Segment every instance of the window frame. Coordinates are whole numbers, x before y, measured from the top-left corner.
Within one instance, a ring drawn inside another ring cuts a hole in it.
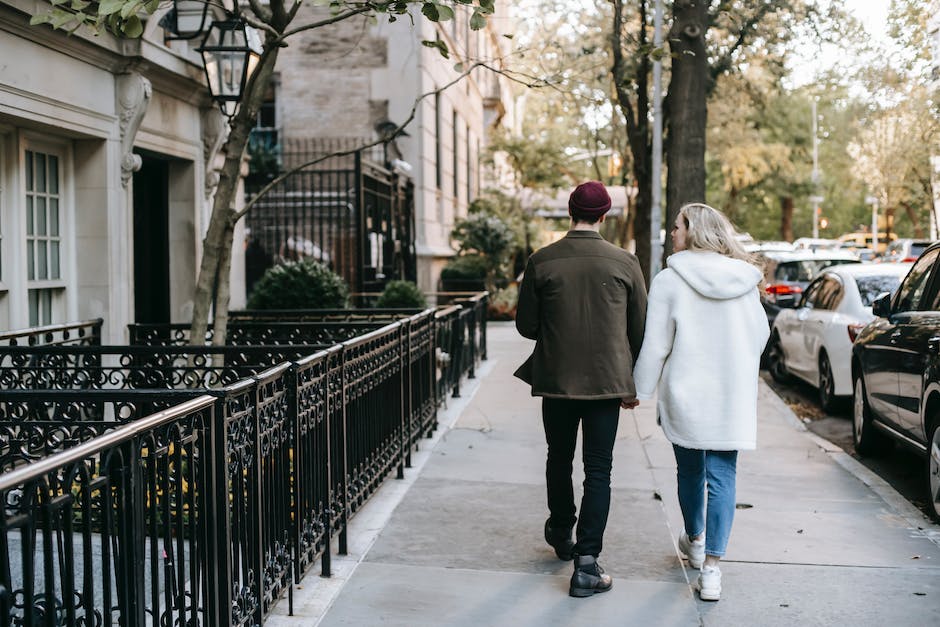
[[[59,140],[24,131],[20,133],[16,154],[16,166],[17,186],[13,211],[18,214],[17,241],[19,248],[14,255],[21,265],[15,271],[20,275],[16,292],[22,291],[21,298],[12,299],[22,301],[19,309],[11,312],[11,321],[16,326],[34,326],[30,318],[30,300],[32,291],[50,293],[50,314],[48,320],[39,319],[38,324],[66,322],[74,316],[72,298],[76,283],[73,240],[74,236],[73,174],[71,145],[66,139]],[[28,190],[26,178],[28,152],[57,157],[58,195],[58,210],[59,276],[55,279],[29,279],[28,270],[29,265],[28,252],[27,198]]]
[[[940,248],[929,251],[930,259],[926,258],[927,252],[916,262],[901,282],[892,300],[892,313],[900,313],[922,311],[921,307],[927,304],[931,299],[935,290],[934,286],[936,279],[934,269],[940,256]],[[916,269],[922,265],[927,265],[926,274],[922,290],[918,297],[918,301],[912,304],[910,308],[900,309],[902,294],[907,283]]]

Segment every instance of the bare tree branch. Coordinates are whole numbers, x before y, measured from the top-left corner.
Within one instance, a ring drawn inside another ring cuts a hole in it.
[[[286,31],[279,37],[282,40],[298,33],[330,25],[339,22],[357,15],[368,13],[373,9],[369,6],[364,6],[359,8],[349,10],[319,21],[303,25],[292,30]]]
[[[422,94],[416,99],[407,118],[390,133],[381,139],[350,149],[336,152],[321,156],[299,165],[283,173],[268,183],[238,212],[233,214],[232,219],[233,224],[246,215],[255,204],[275,186],[293,174],[329,159],[349,155],[390,141],[401,135],[407,125],[415,118],[420,104],[424,99],[443,92],[467,77],[471,72],[478,68],[486,69],[525,86],[534,88],[546,86],[540,82],[526,82],[512,74],[517,73],[494,67],[485,62],[480,61],[463,70],[458,76],[439,88]]]
[[[710,69],[710,78],[707,89],[708,96],[712,93],[719,77],[731,68],[735,52],[743,46],[758,24],[770,13],[776,11],[778,7],[773,2],[763,2],[758,8],[741,26],[734,42],[724,55],[713,64]]]

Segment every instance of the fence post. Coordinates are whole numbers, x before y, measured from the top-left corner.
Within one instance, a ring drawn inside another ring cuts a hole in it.
[[[210,605],[215,613],[215,621],[210,615],[210,623],[220,625],[232,625],[233,587],[233,565],[231,561],[231,550],[232,538],[230,500],[228,485],[228,448],[227,444],[228,418],[226,397],[224,393],[219,395],[212,407],[209,464],[211,468],[211,486],[209,507],[216,527],[208,543],[209,550],[206,567],[210,575],[209,593],[211,597]]]
[[[355,203],[355,236],[356,246],[355,257],[356,261],[355,278],[355,292],[364,292],[364,285],[363,276],[365,268],[365,247],[368,240],[366,232],[363,174],[361,150],[354,153]]]
[[[343,346],[339,354],[339,360],[341,377],[340,382],[341,422],[340,426],[341,432],[338,437],[341,475],[340,498],[343,510],[340,519],[340,532],[338,544],[338,553],[342,555],[348,554],[348,519],[350,510],[348,481],[349,477],[347,443],[347,420],[348,416],[346,362],[346,347]]]

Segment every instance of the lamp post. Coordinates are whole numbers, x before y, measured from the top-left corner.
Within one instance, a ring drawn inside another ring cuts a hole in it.
[[[201,45],[197,50],[202,54],[210,95],[220,106],[224,114],[230,118],[234,116],[244,93],[248,78],[256,67],[260,57],[260,38],[255,30],[238,19],[213,21],[206,34]]]
[[[814,239],[819,237],[819,228],[820,206],[824,199],[824,197],[819,195],[812,195],[807,198],[813,207],[813,224],[812,235]]]
[[[877,252],[878,244],[878,208],[879,202],[877,196],[873,195],[868,195],[865,199],[866,204],[872,205],[871,232],[872,230],[872,249]]]
[[[818,157],[818,123],[817,104],[819,97],[815,96],[812,101],[812,133],[813,137],[812,154],[813,163],[812,176],[812,181],[814,190],[818,190],[819,184]],[[813,195],[808,198],[813,205],[813,214],[812,237],[815,239],[819,237],[819,204],[823,199],[818,195]]]

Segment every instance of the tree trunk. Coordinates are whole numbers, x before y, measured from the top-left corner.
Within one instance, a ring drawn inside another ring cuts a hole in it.
[[[647,12],[647,1],[641,0],[638,7],[638,19],[637,48],[629,54],[639,56],[634,77],[630,73],[631,64],[626,63],[623,47],[623,0],[613,0],[614,16],[611,38],[612,55],[614,60],[611,70],[617,103],[625,119],[628,143],[632,154],[633,172],[638,187],[633,224],[636,245],[635,251],[648,287],[650,280],[652,181],[651,176],[652,141],[650,133],[650,117],[649,80],[652,67],[648,45],[646,16]]]
[[[794,240],[792,224],[794,209],[794,201],[792,196],[781,197],[781,214],[780,233],[781,239],[790,242]]]
[[[257,67],[247,84],[244,98],[230,124],[230,133],[222,149],[225,158],[213,201],[213,207],[206,235],[203,242],[203,252],[194,297],[193,315],[190,330],[190,342],[196,345],[204,344],[214,293],[215,297],[214,317],[222,322],[221,328],[215,326],[213,344],[224,345],[228,318],[230,269],[235,221],[235,203],[244,152],[259,109],[263,101],[265,88],[271,77],[276,63],[279,48],[276,44],[265,48]]]
[[[669,114],[666,138],[666,163],[667,171],[665,224],[672,225],[682,205],[691,202],[705,202],[706,175],[705,170],[705,155],[707,112],[707,95],[710,72],[705,46],[705,37],[708,24],[708,3],[704,0],[676,0],[673,9],[673,24],[668,37],[672,61],[667,103]],[[671,237],[665,239],[665,256],[672,253]]]
[[[914,229],[914,234],[915,238],[924,238],[924,230],[922,225],[913,206],[909,202],[901,203]]]
[[[652,187],[651,175],[649,163],[649,153],[641,153],[640,155],[634,154],[634,173],[638,181],[638,192],[635,203],[636,209],[633,225],[635,237],[635,254],[639,259],[644,278],[648,287],[651,280],[650,272],[651,246],[651,221]]]

